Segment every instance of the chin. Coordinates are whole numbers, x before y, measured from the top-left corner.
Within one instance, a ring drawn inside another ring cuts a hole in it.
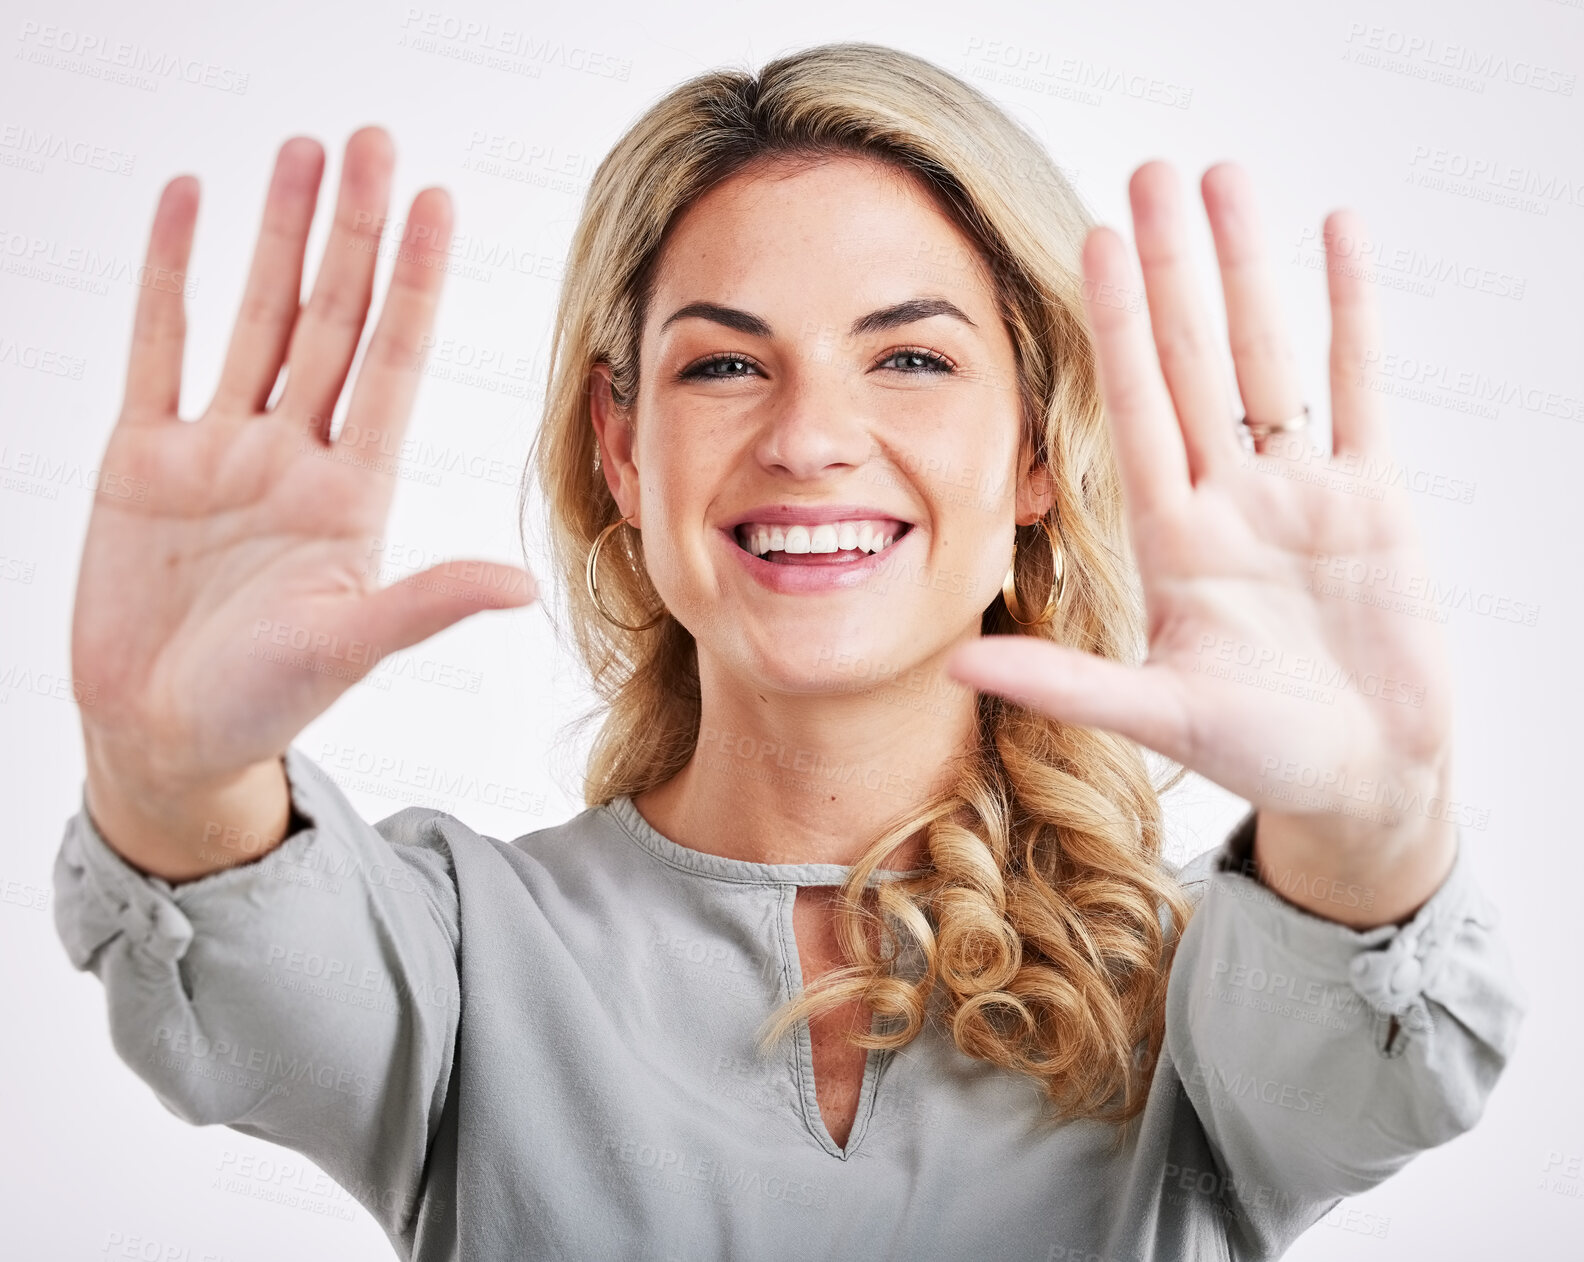
[[[786,694],[809,695],[854,693],[908,679],[913,671],[923,667],[942,649],[921,627],[909,635],[893,618],[885,635],[873,635],[873,624],[887,618],[885,610],[877,608],[861,627],[848,626],[849,634],[834,633],[828,621],[800,620],[804,626],[778,628],[776,634],[738,645],[735,655],[745,676],[758,687]]]

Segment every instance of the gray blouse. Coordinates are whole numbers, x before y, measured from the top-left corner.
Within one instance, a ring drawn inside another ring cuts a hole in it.
[[[791,911],[798,886],[839,884],[841,865],[752,863],[691,851],[656,832],[625,797],[507,843],[478,835],[446,813],[412,806],[371,827],[321,768],[294,746],[284,758],[294,806],[307,823],[263,858],[173,886],[134,870],[109,847],[83,808],[69,821],[54,869],[56,927],[74,965],[103,982],[114,1049],[176,1116],[276,1142],[309,1157],[371,1212],[403,1259],[644,1259],[659,1262],[833,1258],[1050,1262],[1273,1258],[1333,1206],[1473,1125],[1513,1048],[1524,1002],[1462,843],[1451,875],[1408,925],[1359,932],[1303,912],[1245,874],[1252,812],[1224,845],[1179,874],[1197,905],[1172,966],[1165,1042],[1143,1114],[1125,1127],[1049,1119],[1034,1081],[963,1055],[933,1023],[901,1051],[869,1053],[850,1141],[839,1148],[818,1112],[807,1023],[763,1057],[754,1049],[758,1024],[801,983]]]

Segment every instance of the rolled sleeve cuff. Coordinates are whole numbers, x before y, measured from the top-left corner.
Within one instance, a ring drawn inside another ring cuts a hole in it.
[[[293,808],[287,838],[262,856],[175,885],[156,875],[141,872],[120,855],[103,836],[89,814],[85,785],[80,792],[78,812],[68,821],[53,869],[55,926],[74,968],[90,969],[99,950],[118,934],[125,934],[130,945],[147,956],[163,962],[175,962],[185,954],[195,932],[181,905],[185,899],[234,884],[268,877],[276,864],[302,862],[317,835],[314,824],[323,808],[311,767],[292,747],[283,758]]]
[[[1423,1005],[1425,994],[1437,991],[1459,949],[1459,939],[1473,926],[1487,935],[1499,926],[1499,914],[1472,877],[1462,828],[1457,829],[1457,849],[1451,869],[1436,890],[1407,923],[1361,930],[1320,917],[1290,902],[1252,875],[1256,812],[1251,809],[1208,862],[1206,900],[1235,900],[1266,936],[1282,944],[1299,957],[1329,966],[1348,980],[1354,990],[1375,1012],[1400,1017]],[[1341,886],[1334,893],[1339,906],[1359,906],[1369,892]]]

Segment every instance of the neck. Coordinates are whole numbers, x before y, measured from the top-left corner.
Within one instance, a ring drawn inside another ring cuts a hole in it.
[[[864,691],[828,694],[785,694],[730,676],[700,655],[701,735],[691,760],[670,780],[634,798],[640,812],[661,834],[688,848],[736,859],[771,864],[854,863],[882,830],[944,788],[957,758],[977,741],[976,694],[945,675],[940,658]],[[905,870],[924,866],[921,836],[916,835],[881,860],[881,869]]]

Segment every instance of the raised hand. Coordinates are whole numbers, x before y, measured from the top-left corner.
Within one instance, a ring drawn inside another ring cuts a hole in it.
[[[163,190],[149,239],[145,285],[139,294],[124,401],[104,456],[79,574],[71,642],[74,675],[94,701],[82,707],[91,809],[108,836],[151,866],[186,875],[209,867],[154,835],[191,821],[183,802],[246,813],[247,785],[276,784],[275,811],[283,811],[279,757],[300,730],[390,652],[407,647],[481,609],[520,606],[534,598],[533,580],[521,569],[484,562],[444,565],[380,589],[372,562],[391,502],[401,447],[440,293],[451,226],[449,196],[433,187],[414,198],[385,302],[359,371],[338,442],[329,441],[330,424],[367,317],[391,179],[393,148],[384,130],[365,127],[348,141],[333,226],[311,298],[300,304],[303,258],[324,165],[323,149],[307,137],[290,139],[279,150],[244,297],[215,395],[202,416],[189,424],[177,415],[185,333],[182,284],[192,244],[199,190],[192,176],[174,178]],[[266,406],[283,366],[287,372],[278,403]]]
[[[1324,224],[1333,330],[1330,369],[1332,437],[1326,452],[1308,431],[1271,435],[1250,452],[1238,440],[1235,411],[1189,266],[1178,181],[1170,166],[1156,161],[1138,169],[1129,188],[1155,352],[1141,314],[1108,297],[1132,289],[1125,243],[1111,229],[1095,228],[1083,249],[1087,304],[1147,614],[1148,659],[1135,667],[1024,635],[962,645],[950,663],[955,677],[1075,724],[1110,729],[1160,752],[1256,804],[1259,814],[1256,854],[1263,870],[1300,876],[1275,883],[1297,903],[1349,923],[1383,923],[1409,913],[1433,891],[1449,868],[1456,838],[1445,814],[1453,713],[1447,652],[1438,623],[1399,606],[1428,572],[1410,512],[1386,471],[1393,467],[1380,402],[1364,377],[1380,339],[1373,298],[1350,253],[1364,232],[1359,216],[1338,210]],[[1261,255],[1253,195],[1241,169],[1223,163],[1206,172],[1202,189],[1219,260],[1241,411],[1256,422],[1277,422],[1301,413],[1304,403]],[[1341,910],[1330,894],[1336,880],[1369,890],[1368,907]]]

